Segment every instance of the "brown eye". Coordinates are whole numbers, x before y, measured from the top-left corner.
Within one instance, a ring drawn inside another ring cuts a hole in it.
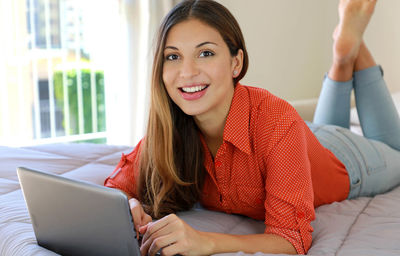
[[[171,61],[179,59],[179,56],[175,54],[169,54],[171,55],[167,55],[165,58],[166,60]]]
[[[210,51],[203,51],[200,53],[200,57],[208,57],[216,55],[212,52]]]

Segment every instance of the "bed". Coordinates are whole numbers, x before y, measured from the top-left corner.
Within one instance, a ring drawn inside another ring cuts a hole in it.
[[[105,178],[114,168],[123,153],[129,153],[133,148],[121,146],[90,144],[51,144],[32,147],[13,148],[0,146],[0,256],[27,255],[57,255],[37,245],[30,220],[20,188],[16,174],[16,167],[23,166],[55,173],[67,177],[84,180],[98,184],[102,184]],[[314,228],[313,237],[313,244],[307,255],[400,255],[400,186],[387,193],[371,198],[360,198],[353,200],[347,200],[322,206],[316,209],[316,219],[312,224]],[[191,211],[179,213],[182,218],[195,228],[206,231],[240,234],[262,233],[264,229],[264,223],[241,216],[209,211],[197,207]],[[357,121],[353,120],[353,128],[357,131]],[[226,255],[247,255],[240,252]],[[400,103],[400,93],[395,101]],[[267,255],[258,253],[254,255]]]

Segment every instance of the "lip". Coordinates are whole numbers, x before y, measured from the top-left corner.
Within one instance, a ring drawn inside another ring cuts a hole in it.
[[[199,84],[194,84],[186,85],[182,87],[179,88],[179,92],[182,97],[186,100],[191,101],[196,100],[202,97],[206,92],[209,87],[209,84],[201,83],[197,83]],[[202,90],[194,93],[188,93],[183,91],[182,88],[190,88],[195,87],[197,86],[205,86],[207,87]]]

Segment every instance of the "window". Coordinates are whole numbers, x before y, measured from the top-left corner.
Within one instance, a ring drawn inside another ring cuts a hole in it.
[[[60,141],[89,141],[103,143],[107,141],[106,116],[105,77],[108,73],[105,69],[104,60],[101,56],[107,34],[107,28],[101,29],[103,25],[99,20],[98,13],[106,13],[107,17],[101,18],[115,21],[119,19],[118,6],[120,2],[115,0],[91,1],[67,0],[34,0],[16,1],[0,0],[0,33],[5,40],[0,46],[4,49],[0,64],[0,144],[17,146]],[[109,45],[108,50],[112,49],[114,45]]]
[[[21,146],[57,142],[88,141],[122,145],[135,145],[144,136],[148,110],[151,66],[152,56],[151,52],[153,35],[155,34],[161,19],[172,7],[176,1],[168,0],[100,0],[0,0],[0,145]]]

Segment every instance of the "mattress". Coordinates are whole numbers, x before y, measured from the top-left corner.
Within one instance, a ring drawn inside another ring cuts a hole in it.
[[[0,256],[23,255],[57,255],[37,245],[27,209],[21,192],[16,173],[16,167],[23,166],[54,173],[67,177],[102,184],[104,180],[111,172],[120,159],[122,153],[129,153],[133,148],[121,146],[90,144],[52,144],[39,146],[20,148],[0,147]],[[311,224],[314,228],[312,246],[307,255],[400,255],[400,187],[372,198],[360,198],[353,200],[347,200],[322,206],[316,209],[316,220]],[[263,233],[265,223],[240,216],[205,210],[198,206],[189,211],[178,214],[190,225],[199,230],[236,234],[244,234]],[[247,255],[241,252],[222,255]],[[269,255],[267,254],[257,253],[254,255]]]

